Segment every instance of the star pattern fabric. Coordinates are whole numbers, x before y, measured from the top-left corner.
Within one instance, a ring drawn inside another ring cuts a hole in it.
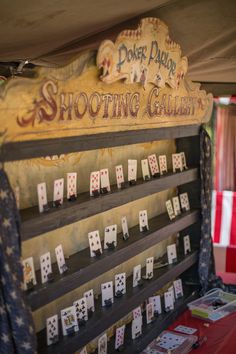
[[[23,270],[20,257],[21,257],[20,226],[19,217],[14,196],[7,177],[4,171],[0,167],[0,354],[10,354],[14,353],[21,354],[31,354],[36,353],[36,340],[32,316],[30,310],[27,308],[24,297],[24,292],[22,288],[23,284]]]
[[[211,234],[211,166],[211,141],[209,136],[205,129],[202,126],[200,133],[200,167],[201,189],[201,200],[202,220],[201,229],[200,250],[198,272],[203,294],[208,290],[216,287],[226,289],[220,277],[216,276],[213,249],[213,244]]]

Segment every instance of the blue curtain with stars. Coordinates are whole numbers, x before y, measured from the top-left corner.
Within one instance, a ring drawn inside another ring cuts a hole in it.
[[[211,193],[212,189],[211,166],[211,141],[209,136],[205,129],[202,126],[200,133],[200,167],[201,189],[201,202],[202,216],[201,233],[200,246],[199,265],[198,269],[199,273],[199,277],[202,288],[202,292],[203,294],[208,290],[215,287],[225,289],[225,287],[220,277],[216,276],[213,250],[213,246],[211,234]]]
[[[16,205],[15,198],[6,175],[0,166],[0,354],[10,354],[14,353],[21,354],[27,354],[36,353],[36,341],[34,328],[31,313],[24,300],[23,281],[23,271],[21,261],[21,246],[19,224],[19,215]]]

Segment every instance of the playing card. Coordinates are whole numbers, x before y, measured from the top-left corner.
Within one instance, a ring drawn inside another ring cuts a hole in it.
[[[115,347],[116,351],[119,347],[123,346],[124,342],[125,326],[126,325],[122,325],[121,327],[116,328],[115,341]]]
[[[183,237],[184,245],[184,254],[186,255],[190,253],[191,252],[191,248],[190,239],[189,235],[187,235]]]
[[[181,171],[182,173],[183,170],[182,157],[180,153],[174,153],[176,154],[172,154],[172,163],[173,171],[174,173],[178,171]]]
[[[144,232],[148,230],[149,230],[148,221],[147,210],[142,210],[140,211],[139,212],[139,224],[140,232]]]
[[[182,193],[181,195],[180,193],[180,198],[181,208],[183,211],[187,211],[190,210],[189,200],[188,198],[188,194],[186,193]]]
[[[196,332],[197,330],[196,328],[192,328],[187,326],[182,325],[178,325],[175,329],[174,327],[174,331],[176,331],[182,333],[191,335],[192,334]]]
[[[95,257],[97,255],[102,254],[102,248],[99,233],[99,231],[97,230],[89,233],[88,234],[89,243],[90,249],[90,257]]]
[[[141,279],[141,265],[138,265],[134,267],[133,270],[133,287],[136,287]]]
[[[104,249],[114,249],[117,245],[117,225],[115,224],[113,225],[108,226],[105,228],[104,243]]]
[[[171,286],[166,290],[169,292],[171,292],[173,300],[174,303],[175,301],[175,297],[174,286],[173,285]]]
[[[129,159],[128,162],[128,179],[129,183],[131,181],[136,181],[137,179],[137,160],[133,160]]]
[[[146,159],[142,160],[141,161],[142,173],[144,181],[145,180],[149,180],[150,178],[150,174],[148,164],[148,160]]]
[[[175,294],[176,299],[177,299],[183,296],[183,292],[182,281],[181,279],[178,279],[173,282],[174,286]]]
[[[159,164],[160,170],[160,174],[163,175],[163,174],[168,172],[167,167],[167,162],[166,155],[160,155],[159,158]]]
[[[187,339],[173,333],[167,332],[166,333],[162,335],[160,341],[158,342],[158,346],[163,349],[165,349],[169,351],[171,351],[179,347],[179,346]]]
[[[168,245],[167,248],[168,263],[171,264],[177,262],[176,244],[170,244],[172,245]]]
[[[109,282],[103,283],[101,284],[102,300],[102,306],[107,306],[111,305],[114,301],[113,288],[113,282],[111,281]]]
[[[66,335],[70,335],[78,331],[79,329],[78,323],[77,320],[76,311],[74,306],[72,306],[61,310],[61,319],[63,335],[66,336]]]
[[[158,164],[157,159],[155,154],[153,154],[148,156],[149,168],[150,166],[151,175],[154,176],[158,175],[160,173]]]
[[[172,199],[174,211],[175,216],[177,216],[181,214],[180,204],[179,201],[179,197],[177,196],[175,197],[172,198]]]
[[[117,186],[119,190],[122,186],[123,183],[124,185],[124,180],[123,167],[122,165],[118,165],[117,167],[116,165],[116,174]]]
[[[63,249],[61,244],[59,245],[55,248],[55,250],[56,258],[58,267],[60,274],[62,274],[67,270],[67,266],[66,266],[64,254]]]
[[[51,259],[50,252],[47,252],[47,253],[41,256],[40,257],[40,262],[41,274],[41,278],[42,284],[48,281],[49,280],[48,277],[49,274],[53,274],[52,273]]]
[[[148,324],[152,322],[153,321],[154,313],[154,308],[153,303],[148,303],[146,306],[146,323]]]
[[[90,289],[90,290],[84,293],[83,296],[86,300],[87,308],[88,311],[92,311],[93,313],[95,311],[94,298],[94,294],[93,289]]]
[[[107,354],[107,335],[106,333],[102,335],[98,340],[98,354]]]
[[[166,203],[166,207],[170,221],[171,220],[175,218],[175,214],[173,208],[171,200],[167,200]]]
[[[77,319],[77,320],[80,325],[80,321],[87,321],[88,319],[88,315],[87,302],[85,297],[82,298],[78,300],[74,301],[73,306],[75,307]]]
[[[102,193],[110,192],[111,191],[109,177],[109,173],[108,169],[103,169],[101,170],[100,171],[100,179],[101,183],[100,186]]]
[[[164,293],[164,299],[165,311],[167,312],[174,309],[174,302],[173,295],[172,291],[168,291]]]
[[[59,338],[58,339],[59,334],[58,327],[58,316],[57,314],[48,318],[47,318],[46,322],[47,334],[47,344],[48,346],[57,342]]]
[[[182,165],[184,169],[188,169],[186,162],[186,160],[185,153],[183,152],[180,153],[182,160]]]
[[[136,319],[140,317],[142,318],[142,311],[140,306],[136,308],[132,311],[133,317],[133,319]]]
[[[156,296],[149,297],[149,302],[153,304],[154,308],[154,312],[158,314],[161,314],[162,313],[161,304],[161,300],[160,295],[156,295]]]
[[[95,171],[90,174],[90,196],[93,196],[100,193],[100,171]]]
[[[127,217],[125,216],[121,218],[122,229],[123,235],[123,239],[126,240],[129,238],[129,232],[128,228]]]
[[[36,279],[34,267],[33,257],[30,257],[22,261],[23,266],[24,284],[24,290],[26,290],[31,289],[35,284],[36,286]]]
[[[48,204],[47,200],[46,183],[44,182],[39,184],[38,183],[37,188],[38,200],[39,212],[41,213],[46,209],[44,209]]]
[[[126,273],[122,273],[115,275],[115,295],[118,296],[116,297],[121,296],[126,293]]]
[[[67,198],[68,200],[72,198],[76,198],[77,196],[77,173],[73,172],[75,173],[67,173]]]
[[[132,322],[132,338],[133,340],[139,337],[142,333],[142,317],[139,317],[135,319]]]
[[[87,354],[87,350],[85,346],[79,353],[80,354]]]
[[[153,271],[154,257],[150,257],[146,259],[146,271],[145,278],[147,279],[151,279],[153,276]]]
[[[62,178],[54,181],[53,201],[54,206],[58,206],[63,204],[64,186],[64,178]]]

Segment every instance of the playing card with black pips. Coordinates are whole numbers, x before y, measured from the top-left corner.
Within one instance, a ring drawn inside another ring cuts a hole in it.
[[[120,297],[126,293],[126,273],[115,274],[115,295],[116,297]]]
[[[57,342],[59,338],[58,335],[59,335],[58,326],[58,315],[55,315],[50,317],[46,319],[47,337],[47,344],[48,346],[53,344]]]
[[[41,256],[40,257],[40,261],[41,275],[41,279],[43,285],[45,283],[52,280],[52,272],[51,259],[50,252],[48,252]]]

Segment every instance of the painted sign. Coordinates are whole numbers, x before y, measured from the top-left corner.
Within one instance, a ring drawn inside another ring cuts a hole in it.
[[[201,123],[209,119],[212,106],[212,96],[200,90],[199,84],[193,84],[185,75],[187,71],[187,59],[181,56],[180,46],[170,40],[167,27],[158,19],[143,19],[137,31],[125,31],[120,34],[114,44],[110,41],[104,41],[99,48],[97,55],[97,66],[89,65],[81,72],[83,58],[80,57],[66,67],[58,69],[42,68],[38,69],[36,78],[32,79],[20,78],[13,78],[0,87],[0,139],[4,141],[17,141],[100,133],[103,132],[129,130]]]

